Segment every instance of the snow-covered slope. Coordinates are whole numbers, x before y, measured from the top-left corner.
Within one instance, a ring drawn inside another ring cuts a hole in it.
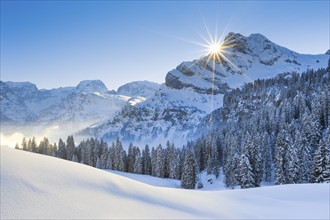
[[[316,69],[322,67],[326,67],[330,56],[325,54],[317,55],[309,55],[299,54],[288,49],[277,45],[269,40],[261,34],[253,34],[247,37],[234,33],[230,33],[226,38],[227,41],[232,41],[235,47],[228,49],[227,57],[234,65],[230,64],[224,60],[215,63],[213,81],[213,62],[206,57],[190,62],[183,62],[175,69],[169,72],[166,77],[165,82],[155,94],[155,95],[146,101],[133,107],[124,108],[112,118],[102,124],[86,129],[83,133],[105,139],[109,141],[119,137],[125,142],[133,142],[139,145],[150,144],[152,145],[165,144],[168,139],[173,142],[178,146],[185,144],[187,140],[193,139],[196,132],[196,125],[204,117],[213,110],[222,106],[223,94],[246,83],[259,78],[270,78],[280,73],[297,71],[301,72],[311,68]]]
[[[128,83],[119,87],[117,91],[117,94],[131,97],[143,97],[148,98],[154,95],[154,93],[158,90],[160,85],[156,83],[147,81],[137,81],[129,83]]]
[[[128,103],[132,106],[133,106],[140,103],[153,96],[158,89],[159,89],[160,85],[156,83],[147,81],[136,81],[134,82],[128,83],[124,85],[119,87],[116,94],[118,95],[122,95],[130,97],[128,101]]]
[[[114,170],[105,170],[108,172],[132,179],[137,181],[143,183],[154,186],[160,187],[177,188],[181,188],[181,182],[180,180],[165,178],[160,178],[149,175],[137,174],[125,172]]]
[[[15,91],[11,89],[11,88],[8,84],[1,81],[0,82],[0,98],[1,124],[6,123],[12,123],[16,121],[24,121],[28,122],[29,121],[36,120],[37,116],[33,112],[28,109],[24,102],[23,98],[25,94],[25,91],[22,92],[22,96],[18,96]]]
[[[329,184],[316,184],[286,185],[243,190],[199,191],[158,187],[145,184],[114,174],[80,164],[46,156],[2,147],[1,152],[1,205],[0,219],[121,219],[199,219],[203,218],[222,219],[329,219]]]
[[[143,147],[145,143],[152,145],[165,144],[167,140],[174,141],[176,145],[183,144],[189,137],[189,132],[194,130],[195,126],[206,113],[210,112],[210,105],[212,96],[205,94],[199,94],[189,89],[177,90],[169,88],[165,85],[162,85],[155,95],[144,102],[134,106],[126,106],[112,118],[102,124],[85,129],[81,134],[99,137],[109,141],[119,136],[126,146],[130,141]],[[213,97],[214,106],[220,106],[222,101],[222,93]]]

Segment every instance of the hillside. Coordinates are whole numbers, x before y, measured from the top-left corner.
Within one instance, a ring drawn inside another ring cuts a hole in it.
[[[238,219],[329,219],[329,184],[308,184],[279,186],[242,190],[214,191],[195,191],[152,186],[94,168],[50,157],[1,147],[1,219],[83,219],[104,218],[108,219],[129,218],[155,219],[160,218],[173,219],[184,218],[191,219],[195,218]]]

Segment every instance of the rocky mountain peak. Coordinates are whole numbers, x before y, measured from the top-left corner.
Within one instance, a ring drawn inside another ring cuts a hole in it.
[[[101,80],[83,80],[85,81],[81,81],[77,86],[76,89],[80,92],[90,93],[95,92],[104,92],[108,91],[108,89],[105,85]]]
[[[6,81],[8,82],[4,82],[12,89],[13,88],[17,88],[33,90],[38,90],[37,86],[34,84],[30,82],[18,82]]]
[[[24,98],[29,97],[38,91],[38,89],[36,85],[32,83],[28,82],[14,82],[8,81],[4,83],[9,87],[11,91],[12,91],[17,94],[19,94],[19,97]]]
[[[265,78],[265,76],[272,76],[281,73],[294,71],[301,72],[311,68],[318,68],[326,65],[328,59],[325,54],[320,56],[299,54],[284,47],[278,45],[274,43],[261,34],[252,34],[247,37],[237,33],[230,32],[225,38],[225,42],[232,47],[226,49],[228,53],[224,53],[226,59],[222,57],[220,61],[216,60],[214,67],[213,62],[207,55],[199,59],[189,62],[184,62],[166,74],[165,83],[167,87],[180,90],[184,89],[193,91],[202,94],[223,94],[233,88],[241,86],[254,79],[261,78]]]
[[[146,81],[135,81],[123,85],[119,87],[116,94],[121,95],[123,95],[133,97],[141,96],[142,97],[149,97],[151,96],[159,89],[160,85],[160,84],[152,82]]]

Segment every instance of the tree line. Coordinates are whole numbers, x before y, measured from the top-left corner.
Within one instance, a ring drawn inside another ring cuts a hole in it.
[[[227,187],[232,188],[239,186],[243,188],[259,187],[262,182],[273,182],[277,184],[308,183],[330,182],[330,72],[324,69],[320,69],[315,71],[311,70],[301,74],[296,73],[282,74],[274,78],[255,81],[225,94],[223,107],[213,112],[210,122],[212,126],[202,123],[202,127],[206,130],[210,127],[215,128],[194,141],[188,141],[185,146],[175,147],[173,143],[167,142],[166,146],[150,147],[146,144],[143,149],[130,144],[126,152],[123,147],[121,142],[118,138],[110,144],[98,139],[92,138],[82,141],[76,147],[72,136],[67,137],[66,144],[62,139],[51,145],[46,137],[37,145],[34,137],[28,140],[24,138],[21,145],[16,147],[24,150],[56,157],[77,162],[102,169],[110,169],[165,178],[179,179],[183,188],[191,189],[202,186],[197,177],[198,173],[205,171],[218,177],[223,171]]]
[[[43,138],[38,145],[35,138],[29,139],[23,138],[21,145],[16,144],[15,148],[36,153],[47,155],[63,159],[80,163],[102,169],[109,169],[138,174],[152,175],[156,177],[177,179],[182,181],[182,187],[189,189],[195,188],[197,177],[196,163],[193,150],[192,148],[182,147],[184,148],[178,148],[168,141],[165,147],[161,145],[155,148],[150,148],[147,144],[141,151],[139,147],[130,144],[127,151],[123,148],[122,142],[118,138],[109,146],[107,142],[93,138],[88,139],[80,142],[76,147],[73,136],[68,136],[66,142],[59,138],[58,143],[50,144],[48,138]]]

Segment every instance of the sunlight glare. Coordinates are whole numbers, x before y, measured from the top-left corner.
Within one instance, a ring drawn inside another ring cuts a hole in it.
[[[217,43],[212,43],[214,44],[210,44],[208,49],[210,54],[216,54],[220,52],[221,50],[221,44]]]

